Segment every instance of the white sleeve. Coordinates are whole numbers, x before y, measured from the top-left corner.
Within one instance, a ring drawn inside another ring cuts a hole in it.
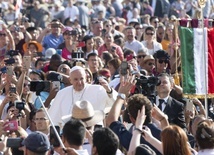
[[[48,110],[48,114],[49,114],[51,119],[54,124],[55,125],[59,125],[59,122],[61,122],[61,110],[60,106],[61,104],[60,99],[61,101],[61,97],[60,93],[57,93],[56,98],[55,96],[54,100],[52,100],[50,108]]]

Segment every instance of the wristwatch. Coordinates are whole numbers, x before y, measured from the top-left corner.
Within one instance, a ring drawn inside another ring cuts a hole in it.
[[[124,100],[126,99],[126,95],[122,93],[118,93],[117,97]]]

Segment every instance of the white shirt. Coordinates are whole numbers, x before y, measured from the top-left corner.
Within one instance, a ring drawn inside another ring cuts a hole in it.
[[[214,155],[214,149],[203,149],[205,150],[200,150],[198,151],[198,155]]]
[[[134,51],[135,51],[135,56],[136,56],[139,50],[145,48],[143,44],[140,42],[134,39],[132,42],[130,42],[126,41],[124,45],[125,48],[128,48]]]
[[[52,102],[51,106],[48,110],[48,112],[52,120],[55,125],[59,125],[64,123],[61,118],[66,115],[70,115],[72,111],[73,105],[76,101],[82,100],[86,100],[90,102],[93,106],[94,110],[103,110],[103,112],[105,108],[110,107],[112,106],[117,97],[117,92],[113,90],[112,97],[108,97],[110,96],[106,93],[106,91],[102,86],[98,85],[92,85],[86,84],[85,89],[79,92],[75,91],[74,92],[73,86],[70,86],[63,89],[58,92],[55,98]]]
[[[79,17],[79,11],[77,7],[75,6],[71,6],[73,7],[66,7],[64,11],[64,17],[65,19],[70,18],[71,20],[75,20],[78,15]]]
[[[165,102],[165,104],[162,104],[162,111],[164,111],[164,109],[165,109],[168,98],[169,97],[164,98],[160,98],[158,95],[156,98],[156,105],[159,106],[159,99],[163,99]]]
[[[154,55],[156,52],[157,51],[162,49],[162,45],[156,41],[153,41],[153,49],[148,49],[147,46],[147,41],[143,41],[141,42],[148,50],[149,55]]]
[[[77,155],[89,155],[88,151],[84,149],[85,150],[77,150],[75,151],[79,154]]]

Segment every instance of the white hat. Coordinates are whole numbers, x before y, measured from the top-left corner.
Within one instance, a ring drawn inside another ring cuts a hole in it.
[[[71,68],[70,73],[71,73],[77,70],[85,71],[83,67],[79,66],[75,66]]]
[[[51,59],[52,55],[56,54],[57,53],[55,49],[53,48],[48,48],[45,52],[45,58],[47,59]]]
[[[68,121],[72,118],[75,118],[83,121],[86,126],[86,127],[90,127],[95,125],[103,120],[105,116],[104,112],[101,110],[94,110],[93,106],[92,105],[89,101],[83,100],[85,101],[78,101],[73,105],[72,114],[64,116],[61,118],[63,122],[67,122]]]
[[[139,23],[138,19],[134,18],[133,18],[129,21],[129,25],[131,23]]]

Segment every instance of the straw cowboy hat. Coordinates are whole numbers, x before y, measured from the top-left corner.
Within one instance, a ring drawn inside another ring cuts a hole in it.
[[[147,55],[146,57],[145,55],[143,62],[145,63],[149,60],[153,60],[154,61],[155,60],[153,56],[151,55]]]
[[[37,46],[38,52],[42,52],[43,50],[43,46],[39,43],[36,41],[30,41],[28,42],[23,45],[23,49],[25,53],[26,52],[28,48],[29,44],[35,44],[33,45]]]
[[[85,123],[86,127],[90,127],[95,125],[103,120],[105,116],[104,112],[101,110],[94,110],[94,109],[91,103],[87,101],[83,100],[84,101],[78,101],[73,105],[72,114],[70,115],[62,116],[62,121],[65,122],[69,121],[71,118],[75,118],[81,120]]]

